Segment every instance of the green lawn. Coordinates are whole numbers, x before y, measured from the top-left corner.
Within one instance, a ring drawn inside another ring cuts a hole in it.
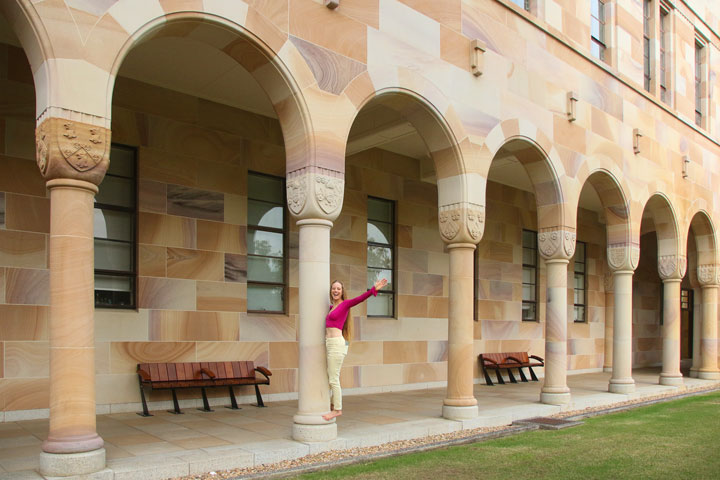
[[[435,480],[452,479],[615,479],[638,478],[667,479],[720,479],[720,393],[714,393],[682,399],[609,415],[587,419],[583,425],[558,431],[532,431],[501,439],[384,459],[379,461],[293,477],[303,479],[431,479]]]

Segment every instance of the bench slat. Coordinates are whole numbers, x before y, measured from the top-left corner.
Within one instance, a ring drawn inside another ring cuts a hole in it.
[[[169,364],[167,365],[168,369],[168,380],[171,381],[176,381],[178,380],[176,371],[176,367],[175,364]]]

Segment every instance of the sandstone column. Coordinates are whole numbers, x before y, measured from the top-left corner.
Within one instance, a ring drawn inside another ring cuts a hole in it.
[[[692,358],[692,362],[689,374],[690,378],[698,378],[699,371],[702,365],[701,348],[701,344],[703,317],[703,307],[702,305],[704,296],[702,293],[702,288],[699,286],[694,286],[693,291],[693,319]]]
[[[632,277],[639,258],[639,249],[636,245],[621,244],[608,246],[608,263],[613,275],[614,292],[613,297],[614,307],[612,374],[609,383],[608,391],[614,393],[627,394],[635,391],[635,383],[632,375]]]
[[[662,330],[663,338],[662,370],[659,380],[660,385],[679,386],[683,384],[682,375],[680,371],[680,322],[680,284],[685,273],[686,265],[685,257],[676,255],[665,255],[658,258],[658,270],[663,283],[664,294],[663,299],[663,326]]]
[[[330,279],[330,230],[342,207],[344,188],[344,181],[341,173],[317,167],[305,167],[288,174],[286,185],[289,211],[298,219],[299,233],[299,315],[298,346],[299,350],[298,367],[298,410],[293,419],[293,439],[300,441],[328,441],[337,438],[337,426],[335,420],[325,421],[321,416],[329,412],[330,402],[326,360],[325,337],[325,317],[328,311]]]
[[[567,385],[567,321],[568,311],[567,276],[569,259],[574,255],[576,234],[573,230],[566,228],[542,230],[538,235],[538,243],[540,252],[545,260],[547,271],[547,287],[545,341],[545,377],[539,401],[546,404],[557,405],[569,404],[571,397],[570,390]]]
[[[439,228],[443,240],[449,243],[448,248],[450,256],[448,332],[448,375],[446,397],[443,402],[443,417],[452,420],[459,420],[477,417],[478,413],[477,402],[474,396],[473,368],[474,360],[473,290],[474,286],[473,257],[477,243],[482,235],[484,223],[484,208],[480,205],[464,202],[439,207]]]
[[[720,379],[720,370],[718,370],[717,329],[718,310],[717,306],[718,294],[718,279],[720,279],[720,270],[717,265],[700,265],[698,268],[698,278],[702,287],[702,321],[701,344],[701,366],[698,373],[698,378],[714,380]]]
[[[40,456],[40,472],[46,476],[65,476],[86,474],[102,470],[105,466],[105,454],[104,443],[97,433],[95,411],[94,278],[93,201],[109,164],[109,149],[110,131],[102,127],[59,118],[40,118],[36,134],[37,162],[49,188],[51,205],[49,248],[50,286],[50,396],[49,432]]]
[[[603,372],[612,372],[613,347],[614,313],[614,295],[613,293],[614,285],[612,272],[605,275],[604,279],[605,291],[605,307],[604,344],[604,355]]]

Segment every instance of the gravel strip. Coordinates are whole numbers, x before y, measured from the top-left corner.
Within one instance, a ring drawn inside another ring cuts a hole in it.
[[[438,448],[499,438],[538,428],[538,425],[512,425],[497,427],[483,427],[469,430],[465,430],[413,439],[391,442],[376,446],[341,450],[335,450],[308,455],[297,459],[253,467],[205,473],[174,478],[170,480],[214,480],[218,479],[247,480],[259,478],[282,478],[315,471],[379,459],[385,457],[434,449]],[[669,400],[693,396],[719,390],[719,387],[694,387],[679,394],[671,392],[615,404],[611,407],[604,406],[592,407],[579,410],[562,412],[548,417],[577,420],[594,416],[622,411]]]

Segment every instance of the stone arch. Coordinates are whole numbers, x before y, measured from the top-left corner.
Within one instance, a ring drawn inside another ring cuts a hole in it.
[[[340,129],[343,145],[347,144],[350,130],[359,112],[372,101],[382,99],[384,103],[402,114],[416,129],[426,144],[434,163],[438,186],[439,207],[469,202],[480,207],[484,205],[485,181],[478,173],[476,163],[477,155],[463,124],[450,102],[437,86],[421,75],[401,67],[373,67],[354,78],[341,94],[352,104],[354,111]]]
[[[660,269],[661,278],[666,273],[661,270],[668,271],[678,269],[679,272],[684,273],[686,265],[685,248],[681,248],[682,242],[682,238],[677,216],[675,209],[667,196],[661,192],[656,192],[650,195],[645,205],[643,216],[647,213],[653,221],[657,238],[658,265]]]
[[[604,168],[598,168],[589,173],[585,179],[583,185],[590,184],[597,193],[605,213],[607,241],[608,248],[615,246],[626,246],[633,243],[632,232],[631,211],[628,197],[629,187],[616,174]]]
[[[248,6],[244,16],[239,14],[229,18],[221,16],[206,5],[206,11],[193,11],[185,10],[167,13],[138,21],[138,28],[131,32],[116,52],[109,73],[106,94],[105,117],[109,122],[115,78],[126,56],[131,49],[156,35],[173,36],[183,36],[196,29],[209,26],[227,30],[235,36],[228,42],[216,37],[221,44],[213,45],[234,59],[250,73],[266,93],[278,117],[285,143],[287,172],[300,167],[314,158],[309,116],[301,88],[290,69],[280,55],[281,50],[290,50],[284,54],[291,57],[297,70],[308,69],[299,54],[288,40],[286,35]]]
[[[700,278],[703,267],[707,270],[709,275],[712,270],[711,267],[718,263],[718,252],[716,230],[710,216],[705,209],[699,209],[691,212],[687,236],[689,237],[689,232],[692,231],[695,238],[695,244],[697,255],[698,278],[707,282],[715,279],[707,278],[709,279]]]
[[[514,141],[522,141],[530,153],[521,162],[533,185],[536,199],[538,215],[538,227],[539,231],[568,227],[574,230],[576,223],[576,217],[568,215],[566,204],[566,196],[568,179],[562,162],[550,139],[541,129],[524,119],[509,119],[501,122],[493,128],[487,136],[479,154],[482,164],[481,174],[487,179],[491,163],[501,148]]]
[[[10,24],[26,55],[32,71],[36,95],[36,118],[40,115],[44,109],[43,105],[47,105],[50,97],[49,87],[50,88],[48,65],[46,59],[54,57],[52,45],[38,15],[34,8],[28,7],[26,3],[19,0],[0,2],[0,12]]]

